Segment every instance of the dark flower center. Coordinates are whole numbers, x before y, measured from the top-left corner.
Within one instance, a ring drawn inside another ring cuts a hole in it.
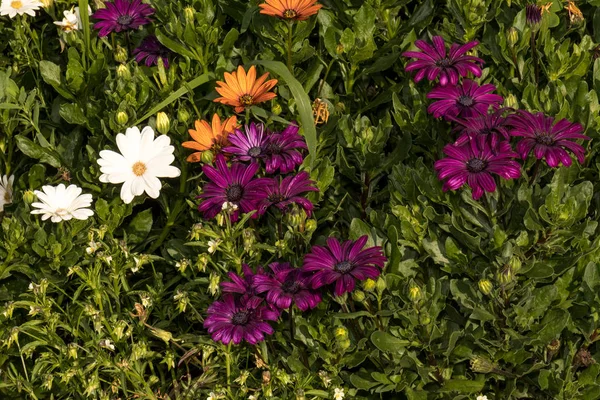
[[[450,66],[451,66],[451,61],[447,58],[446,58],[436,61],[436,66],[446,68]]]
[[[260,147],[256,146],[251,148],[248,150],[248,155],[252,157],[257,157],[261,154],[262,150]]]
[[[347,261],[343,261],[343,262],[338,263],[334,268],[335,271],[341,273],[341,274],[345,274],[352,270],[354,267],[354,266],[351,262]]]
[[[250,318],[250,312],[248,311],[239,311],[235,313],[234,313],[232,317],[231,322],[235,325],[243,325],[247,324]]]
[[[466,164],[468,171],[473,172],[479,172],[483,170],[486,166],[487,164],[486,162],[482,160],[477,158],[474,158],[470,160]]]
[[[542,134],[536,134],[536,135],[535,139],[537,143],[548,146],[550,146],[554,144],[554,140],[552,137],[545,133],[540,133]]]
[[[240,103],[244,106],[249,106],[253,104],[253,97],[247,93],[239,98]]]
[[[491,128],[484,128],[480,130],[480,134],[485,135],[487,135],[492,134],[494,130]]]
[[[285,200],[285,198],[282,194],[278,193],[273,193],[269,195],[267,199],[272,203],[277,203],[281,202]]]
[[[117,23],[120,25],[124,26],[128,26],[132,23],[133,19],[133,16],[129,15],[120,15],[117,19]]]
[[[277,155],[281,153],[283,149],[281,145],[280,144],[271,142],[272,143],[268,143],[266,147],[266,153],[270,155]]]
[[[473,105],[475,103],[474,99],[470,96],[466,95],[461,95],[457,100],[457,102],[461,105],[465,107],[469,107]]]
[[[283,17],[287,19],[292,19],[296,17],[297,16],[297,12],[295,10],[291,9],[288,9],[283,12]]]
[[[294,294],[295,294],[300,291],[301,287],[300,283],[299,282],[294,280],[295,281],[287,281],[282,284],[281,288],[285,293]]]
[[[234,183],[227,188],[225,192],[226,192],[227,201],[235,203],[240,201],[243,196],[244,191],[242,186],[238,183]]]

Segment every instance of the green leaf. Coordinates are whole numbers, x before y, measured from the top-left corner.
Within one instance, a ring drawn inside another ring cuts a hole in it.
[[[64,103],[60,105],[59,114],[67,123],[71,124],[80,125],[84,125],[87,123],[87,119],[83,111],[80,106],[74,103]]]
[[[139,244],[146,238],[152,227],[153,222],[152,209],[148,209],[137,214],[131,222],[126,230],[128,237],[128,243]]]
[[[485,381],[478,381],[455,379],[451,379],[444,382],[444,385],[441,390],[445,392],[452,391],[450,392],[468,393],[481,392],[485,384]]]
[[[261,65],[270,71],[282,78],[287,85],[294,96],[300,117],[301,126],[311,157],[311,168],[313,167],[315,159],[317,155],[317,140],[316,129],[313,118],[312,105],[309,97],[298,80],[294,77],[283,63],[276,61],[256,60],[251,63]]]
[[[40,72],[44,81],[54,87],[60,87],[61,83],[61,74],[60,67],[52,62],[47,60],[43,60],[39,62]]]
[[[410,341],[400,339],[388,333],[380,331],[376,331],[370,336],[371,341],[376,347],[382,351],[394,353],[403,352],[405,347],[410,344]]]
[[[50,149],[42,147],[30,140],[24,136],[19,135],[14,138],[16,140],[18,149],[29,157],[33,158],[57,168],[61,167],[62,163],[58,154],[54,151]]]

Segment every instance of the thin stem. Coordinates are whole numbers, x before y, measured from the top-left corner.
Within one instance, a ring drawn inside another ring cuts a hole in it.
[[[531,44],[533,57],[534,69],[534,73],[535,83],[539,85],[539,71],[538,56],[536,46],[536,32],[532,32],[531,39]]]
[[[290,330],[291,338],[293,341],[295,337],[294,333],[295,327],[294,323],[294,319],[293,304],[289,306],[289,314],[290,320],[289,325],[290,323]]]
[[[541,161],[539,158],[536,162],[534,166],[534,170],[531,178],[529,183],[531,187],[532,186],[534,185],[538,177],[540,170]]]
[[[292,56],[293,34],[293,24],[292,20],[287,22],[288,27],[287,48],[287,64],[288,70],[293,74]]]
[[[228,391],[230,390],[230,384],[231,368],[230,366],[231,362],[230,358],[231,342],[227,345],[226,360],[226,379]]]
[[[520,72],[518,64],[518,62],[515,49],[512,46],[512,52],[511,50],[512,55],[512,59],[514,64],[518,80],[519,80],[520,83],[522,79]]]

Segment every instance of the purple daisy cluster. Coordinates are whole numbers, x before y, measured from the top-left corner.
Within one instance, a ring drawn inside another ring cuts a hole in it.
[[[91,17],[99,22],[94,23],[94,29],[99,30],[98,37],[105,37],[113,32],[117,33],[137,30],[142,26],[150,24],[153,21],[149,18],[155,14],[155,9],[141,0],[114,0],[104,2],[105,7],[96,11]],[[157,65],[159,58],[163,60],[165,69],[169,67],[169,63],[168,59],[170,52],[166,47],[162,45],[154,35],[150,34],[144,38],[140,44],[133,52],[136,61],[139,65],[143,63],[147,66]]]
[[[532,151],[537,160],[544,159],[549,167],[556,168],[561,164],[568,167],[572,164],[571,152],[580,163],[584,162],[584,147],[573,140],[590,138],[583,134],[583,126],[565,119],[555,122],[554,118],[539,112],[535,114],[522,110],[515,110],[501,107],[503,100],[502,96],[493,93],[497,88],[491,84],[480,85],[469,78],[469,74],[480,78],[483,60],[465,53],[479,45],[474,41],[464,45],[452,44],[448,53],[443,38],[434,36],[431,44],[419,39],[414,43],[422,52],[410,51],[402,55],[416,59],[405,66],[408,72],[416,71],[415,83],[425,78],[440,82],[427,94],[427,98],[436,100],[426,109],[436,118],[442,118],[456,124],[455,131],[458,139],[444,147],[443,152],[447,157],[435,162],[434,166],[440,180],[444,180],[443,191],[456,190],[466,184],[471,188],[473,198],[477,200],[486,192],[493,192],[497,189],[496,176],[506,179],[515,179],[521,177],[521,165],[515,159],[526,160]],[[512,138],[520,138],[514,151],[510,142]]]
[[[232,222],[238,221],[240,212],[247,213],[256,211],[253,217],[259,217],[271,210],[278,210],[285,215],[293,204],[303,209],[307,216],[311,216],[314,206],[304,195],[309,192],[318,190],[307,172],[295,172],[296,168],[303,163],[303,152],[307,147],[305,141],[298,133],[298,127],[294,122],[280,132],[270,132],[263,124],[251,122],[242,129],[238,129],[228,137],[230,145],[222,149],[222,153],[216,156],[215,167],[205,164],[202,171],[210,181],[205,185],[199,198],[204,199],[199,206],[199,210],[207,220],[213,218],[230,205],[230,218]],[[231,165],[227,166],[227,157],[231,159]]]
[[[357,281],[378,278],[386,260],[381,247],[377,246],[363,249],[369,237],[364,236],[355,241],[350,240],[342,242],[332,237],[328,238],[325,246],[314,246],[309,254],[305,255],[302,267],[297,268],[286,262],[276,262],[269,264],[267,271],[258,265],[255,273],[246,263],[242,267],[243,272],[241,276],[233,272],[229,273],[230,281],[221,283],[223,296],[208,308],[204,326],[212,336],[213,340],[227,344],[231,342],[238,344],[244,341],[254,345],[275,331],[269,322],[276,321],[284,310],[296,306],[300,311],[305,312],[317,307],[322,300],[323,290],[329,290],[337,296],[352,292]]]

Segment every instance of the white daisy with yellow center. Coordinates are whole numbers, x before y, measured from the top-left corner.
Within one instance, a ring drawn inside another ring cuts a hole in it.
[[[86,220],[95,213],[88,208],[92,203],[92,194],[81,194],[83,190],[75,185],[71,185],[67,187],[62,183],[55,187],[51,186],[43,186],[41,191],[33,191],[41,202],[34,202],[31,206],[37,209],[32,210],[30,214],[42,214],[42,222],[50,218],[52,222],[56,223],[73,219]]]
[[[3,212],[5,205],[12,203],[13,189],[14,175],[9,177],[6,175],[0,177],[0,212]]]
[[[0,7],[0,15],[7,15],[11,18],[13,18],[18,14],[20,15],[27,14],[31,16],[35,16],[35,11],[44,5],[40,1],[36,0],[2,0]]]
[[[136,127],[128,128],[125,134],[119,133],[116,137],[116,142],[121,154],[110,150],[104,150],[99,153],[101,158],[97,161],[101,168],[102,175],[100,177],[100,182],[117,184],[123,183],[120,194],[122,200],[128,205],[135,197],[141,195],[145,192],[152,198],[156,198],[160,195],[161,181],[157,178],[174,178],[179,176],[181,172],[178,168],[170,165],[174,160],[174,147],[170,145],[170,138],[164,134],[155,139],[153,129],[148,126],[141,131]]]

